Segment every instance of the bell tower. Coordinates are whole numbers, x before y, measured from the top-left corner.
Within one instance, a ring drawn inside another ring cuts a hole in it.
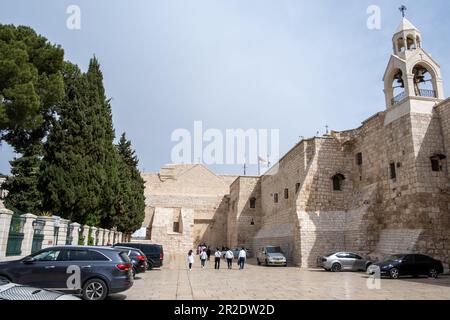
[[[405,17],[406,7],[402,6],[400,9],[402,12],[402,18],[401,22],[392,38],[393,46],[393,51],[383,78],[387,112],[385,125],[411,112],[431,114],[434,106],[439,102],[444,101],[444,96],[440,66],[432,57],[428,52],[423,49],[423,41],[421,32]]]

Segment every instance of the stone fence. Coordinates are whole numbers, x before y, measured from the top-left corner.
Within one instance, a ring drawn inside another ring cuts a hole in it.
[[[13,212],[7,209],[0,208],[0,260],[7,260],[26,256],[39,250],[45,248],[58,245],[99,245],[97,246],[111,245],[125,240],[125,236],[121,232],[84,225],[54,216],[49,217],[45,216],[38,216],[31,214],[13,215]]]

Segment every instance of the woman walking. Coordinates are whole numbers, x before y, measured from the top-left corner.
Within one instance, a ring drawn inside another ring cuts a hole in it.
[[[193,250],[190,250],[188,253],[188,259],[189,271],[191,271],[193,263],[194,263],[194,257]]]

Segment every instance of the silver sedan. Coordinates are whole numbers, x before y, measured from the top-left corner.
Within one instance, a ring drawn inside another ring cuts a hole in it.
[[[318,257],[317,262],[318,267],[321,267],[328,271],[338,272],[346,270],[353,271],[366,271],[368,267],[372,264],[372,261],[363,258],[359,255],[355,253],[349,252],[339,252],[330,254],[324,256]]]

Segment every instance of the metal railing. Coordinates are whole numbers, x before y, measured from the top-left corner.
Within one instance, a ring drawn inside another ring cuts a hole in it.
[[[391,100],[391,104],[394,105],[395,105],[399,103],[406,98],[406,93],[405,91],[401,93],[396,96]]]
[[[419,89],[417,93],[416,91],[416,96],[434,98],[436,98],[436,92],[435,90],[423,89]],[[401,102],[406,98],[406,92],[403,92],[392,98],[391,103],[393,106],[400,103]]]
[[[417,96],[426,97],[436,98],[436,91],[434,90],[423,89],[419,89],[419,95]]]

